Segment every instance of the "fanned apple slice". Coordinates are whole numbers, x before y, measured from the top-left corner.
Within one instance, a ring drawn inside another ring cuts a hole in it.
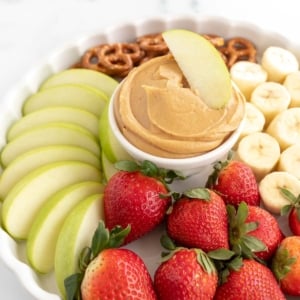
[[[49,272],[54,268],[55,250],[58,237],[65,220],[68,216],[73,208],[86,198],[97,193],[102,194],[104,187],[100,182],[88,181],[84,181],[68,186],[51,196],[43,206],[38,213],[30,230],[26,246],[28,260],[33,269],[44,274]]]
[[[92,134],[96,137],[98,137],[98,117],[92,113],[86,110],[66,106],[54,106],[52,107],[46,107],[43,109],[38,110],[24,116],[17,121],[13,123],[7,132],[7,142],[12,141],[16,137],[23,133],[36,127],[37,126],[49,123],[58,122],[68,122],[72,124],[76,124],[86,129]]]
[[[232,87],[230,74],[226,65],[219,52],[207,39],[196,33],[185,29],[171,29],[162,33],[163,37],[176,61],[187,80],[192,90],[201,97],[204,102],[211,108],[218,109],[224,107],[228,102],[232,94]]]
[[[69,145],[51,145],[49,146],[44,146],[32,149],[20,155],[9,164],[3,171],[0,178],[0,201],[2,201],[13,187],[16,184],[27,174],[35,169],[44,165],[56,162],[69,160],[85,162],[101,170],[100,158],[93,153],[81,147]]]
[[[58,288],[62,295],[62,299],[66,299],[66,293],[64,285],[64,280],[71,275],[79,271],[78,260],[82,249],[90,245],[92,240],[93,234],[100,220],[104,220],[103,194],[96,194],[86,198],[74,207],[66,219],[60,231],[56,245],[54,267],[55,276]]]
[[[72,84],[83,84],[88,86],[93,87],[106,94],[109,99],[118,84],[116,80],[109,76],[100,72],[92,70],[86,69],[79,69],[70,69],[64,70],[51,76],[41,85],[40,90],[44,90],[50,87],[58,86],[71,83]]]
[[[3,227],[10,235],[16,239],[27,239],[31,227],[39,211],[51,196],[60,190],[70,185],[84,181],[101,181],[101,172],[95,167],[85,163],[76,161],[62,161],[45,165],[36,169],[25,176],[12,188],[4,200],[2,208],[2,222]]]
[[[1,153],[1,161],[3,166],[6,167],[15,159],[22,154],[33,149],[44,146],[57,145],[71,145],[81,147],[91,152],[97,156],[100,156],[100,146],[98,140],[87,130],[81,126],[69,123],[59,122],[54,122],[56,123],[43,124],[36,127],[21,134],[13,140],[5,145]]]
[[[40,90],[27,98],[24,103],[22,108],[24,116],[28,114],[41,109],[57,106],[66,106],[86,110],[94,114],[98,117],[100,116],[104,107],[109,100],[109,97],[105,93],[98,90],[87,85],[70,83],[67,84],[55,86]]]

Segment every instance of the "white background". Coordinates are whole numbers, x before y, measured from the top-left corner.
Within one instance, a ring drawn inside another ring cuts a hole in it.
[[[0,0],[0,102],[7,91],[11,88],[34,66],[67,42],[71,42],[88,34],[119,23],[149,16],[155,16],[165,14],[182,14],[191,13],[199,15],[218,15],[238,20],[247,20],[268,29],[282,34],[300,44],[300,20],[297,0],[274,1],[266,0],[197,0],[82,0]],[[14,299],[27,300],[33,299],[20,284],[11,271],[7,269],[3,262],[0,262],[0,287],[1,299],[10,300]]]

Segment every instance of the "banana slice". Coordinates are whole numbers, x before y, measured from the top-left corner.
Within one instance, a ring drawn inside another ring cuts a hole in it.
[[[291,96],[291,101],[289,107],[299,107],[300,105],[300,71],[296,71],[298,72],[294,72],[287,75],[283,84],[287,89]]]
[[[245,108],[246,114],[245,123],[242,131],[242,135],[244,136],[249,134],[251,133],[264,131],[263,130],[265,122],[265,118],[262,112],[253,104],[249,102],[247,102]]]
[[[279,142],[281,150],[282,151],[292,145],[300,143],[300,107],[293,107],[295,108],[290,108],[282,112],[275,117],[269,125],[266,130],[266,132],[274,137]]]
[[[263,114],[256,106],[249,102],[245,102],[245,118],[243,128],[237,142],[233,148],[233,151],[237,149],[238,145],[242,138],[252,133],[257,132],[262,132],[264,128],[265,120],[265,118]]]
[[[287,189],[295,195],[300,195],[300,181],[293,175],[287,172],[281,171],[275,171],[267,175],[260,181],[259,186],[259,190],[262,202],[266,209],[275,214],[279,214],[282,207],[290,203],[281,193],[280,189],[283,188]]]
[[[273,137],[266,133],[262,132],[256,132],[248,135],[242,138],[238,145],[237,152],[236,154],[238,159],[242,161],[251,167],[255,175],[258,182],[267,174],[273,170],[277,163],[279,159],[280,155],[280,148],[278,142]]]
[[[263,69],[261,65],[257,63],[246,61],[238,61],[231,67],[230,72],[232,80],[236,83],[239,88],[244,95],[248,102],[250,100],[251,94],[255,87],[259,84],[266,81],[268,76],[267,72]]]
[[[279,113],[284,110],[288,108],[291,100],[291,97],[287,89],[281,84],[274,82],[263,82],[256,87],[252,93],[251,96],[250,102],[253,104],[265,115],[266,125]]]
[[[299,179],[300,179],[300,144],[296,144],[289,147],[282,152],[280,156],[277,168],[278,171],[285,171],[295,176]]]
[[[269,46],[263,53],[261,63],[262,67],[267,71],[268,75],[268,81],[272,81],[282,83],[287,75],[288,74],[297,71],[299,68],[299,64],[297,59],[295,55],[290,51],[279,47],[273,46]]]

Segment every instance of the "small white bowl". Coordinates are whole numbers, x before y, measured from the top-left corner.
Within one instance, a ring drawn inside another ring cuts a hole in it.
[[[226,159],[230,150],[231,150],[237,141],[241,133],[244,122],[242,121],[239,126],[221,145],[214,149],[197,156],[185,158],[165,158],[148,153],[138,148],[128,141],[121,131],[117,123],[114,112],[114,103],[119,93],[122,83],[120,83],[118,87],[114,92],[111,98],[109,106],[109,123],[112,131],[119,143],[132,158],[140,162],[146,160],[153,162],[156,166],[167,169],[181,172],[185,177],[196,176],[198,177],[197,183],[201,182],[202,186],[206,182],[207,178],[212,171],[214,163],[221,160]]]

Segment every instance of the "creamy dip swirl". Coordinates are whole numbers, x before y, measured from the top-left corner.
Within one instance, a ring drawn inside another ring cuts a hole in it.
[[[120,130],[127,140],[143,151],[157,156],[169,158],[178,158],[193,157],[218,147],[239,125],[244,116],[245,110],[245,101],[243,96],[234,86],[231,99],[223,109],[213,109],[207,106],[201,98],[191,90],[175,60],[171,55],[167,55],[152,59],[131,71],[121,84],[120,88],[114,103],[114,113]]]

